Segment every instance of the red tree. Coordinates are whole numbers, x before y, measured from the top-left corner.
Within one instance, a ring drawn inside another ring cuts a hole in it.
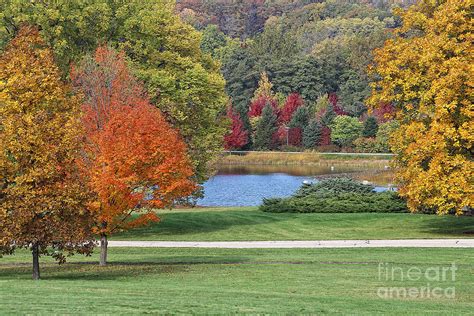
[[[395,107],[390,103],[384,102],[386,103],[381,103],[377,108],[372,111],[372,115],[377,119],[378,123],[384,123],[394,118],[395,112]]]
[[[322,129],[321,139],[320,142],[320,146],[326,146],[331,144],[331,131],[329,127],[325,126],[323,126]]]
[[[261,116],[263,108],[265,107],[267,103],[271,103],[270,104],[274,110],[274,113],[278,115],[279,114],[278,103],[275,99],[264,96],[261,96],[251,102],[250,107],[248,114],[249,117],[257,117]]]
[[[337,115],[348,115],[348,112],[345,111],[339,103],[339,101],[338,97],[336,93],[331,93],[328,95],[328,99],[330,103],[333,107],[334,111]]]
[[[227,116],[231,121],[231,127],[230,131],[224,138],[224,143],[225,149],[229,150],[234,149],[240,149],[248,143],[248,131],[244,127],[244,125],[240,117],[240,115],[233,110],[230,104],[227,110]]]
[[[83,107],[84,113],[82,120],[86,130],[86,149],[82,163],[83,171],[89,180],[89,186],[95,194],[95,200],[89,207],[96,212],[96,231],[101,237],[101,265],[105,265],[107,257],[107,237],[114,232],[145,224],[159,220],[152,208],[162,208],[172,206],[175,200],[188,196],[196,188],[191,178],[193,174],[192,167],[187,155],[187,150],[177,131],[171,128],[158,109],[151,105],[142,87],[130,73],[122,53],[117,53],[106,47],[99,47],[96,51],[94,58],[90,57],[85,59],[78,69],[72,69],[71,76],[74,84],[85,96]]]
[[[303,100],[299,94],[297,93],[293,93],[288,96],[284,105],[280,113],[279,119],[280,123],[286,124],[289,123],[293,115],[297,108],[303,105]]]

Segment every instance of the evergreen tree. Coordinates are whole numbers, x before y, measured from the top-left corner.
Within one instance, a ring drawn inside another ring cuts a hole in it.
[[[322,135],[322,127],[320,123],[316,120],[314,119],[309,122],[309,124],[304,128],[303,133],[303,146],[308,149],[310,149],[314,148],[320,143]]]
[[[308,124],[309,118],[308,114],[308,110],[306,106],[301,106],[297,108],[292,117],[289,126],[291,128],[299,128],[304,129]]]
[[[378,129],[378,124],[376,118],[372,116],[371,116],[367,118],[367,119],[364,123],[364,128],[362,134],[363,137],[375,137],[377,133]]]
[[[325,126],[330,127],[337,115],[334,110],[334,107],[331,105],[327,107],[326,112],[325,110],[321,117],[321,123]]]
[[[267,104],[262,111],[262,115],[258,123],[256,128],[254,145],[256,149],[263,150],[267,150],[271,149],[273,142],[273,134],[278,130],[277,123],[277,117],[273,110],[272,106],[269,104]]]

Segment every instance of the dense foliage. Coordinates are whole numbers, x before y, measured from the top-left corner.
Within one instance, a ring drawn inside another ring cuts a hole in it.
[[[144,82],[151,102],[163,112],[170,123],[179,130],[188,146],[196,177],[199,182],[203,181],[208,174],[208,164],[222,148],[223,136],[225,132],[224,120],[220,120],[227,101],[225,95],[223,78],[219,70],[219,65],[207,54],[201,52],[201,34],[191,26],[183,22],[175,13],[175,5],[173,0],[127,1],[110,1],[106,0],[90,1],[18,1],[8,0],[0,2],[0,49],[5,46],[21,24],[25,22],[39,26],[41,35],[54,51],[55,59],[63,71],[63,77],[67,77],[71,62],[78,62],[86,52],[94,52],[100,43],[106,43],[125,52],[137,77]]]
[[[335,178],[322,180],[314,184],[304,184],[291,198],[278,198],[264,199],[263,203],[260,207],[261,211],[280,213],[286,212],[307,213],[351,213],[374,212],[407,212],[406,202],[399,197],[397,193],[393,192],[375,192],[373,186],[364,184],[345,178]]]
[[[473,158],[474,132],[473,89],[472,85],[474,52],[472,46],[474,22],[472,18],[473,6],[472,1],[460,0],[447,0],[443,1],[423,1],[405,12],[400,12],[404,24],[395,33],[396,37],[388,42],[376,52],[374,73],[378,79],[373,85],[373,93],[369,103],[375,108],[384,103],[393,103],[396,107],[396,118],[400,125],[391,141],[392,149],[396,154],[397,180],[400,185],[400,194],[407,198],[409,207],[413,211],[433,210],[440,214],[454,213],[460,214],[474,206],[474,165]]]
[[[37,30],[31,27],[23,27],[7,47],[0,60],[0,252],[10,252],[17,248],[31,248],[33,253],[34,279],[40,278],[38,258],[40,254],[51,254],[63,263],[65,258],[62,252],[74,252],[89,253],[93,246],[91,230],[93,216],[86,206],[89,195],[76,163],[82,151],[81,144],[80,103],[78,98],[71,96],[71,88],[61,81],[60,73],[54,62],[52,53],[40,37]]]

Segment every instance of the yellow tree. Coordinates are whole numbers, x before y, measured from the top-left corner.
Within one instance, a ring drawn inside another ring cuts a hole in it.
[[[31,248],[33,256],[33,279],[40,279],[39,255],[49,255],[64,263],[66,254],[71,254],[76,251],[83,253],[90,253],[93,243],[90,236],[92,215],[87,212],[88,193],[84,190],[76,162],[77,157],[80,153],[80,106],[78,100],[71,96],[71,89],[61,81],[58,69],[55,65],[51,51],[45,46],[36,29],[24,26],[11,42],[0,58],[0,252],[11,253],[16,248]]]
[[[404,12],[399,11],[404,25],[395,31],[394,38],[387,41],[384,46],[375,52],[375,62],[371,70],[377,79],[373,84],[369,103],[374,108],[385,102],[391,102],[397,106],[397,118],[401,125],[391,139],[392,150],[397,154],[395,163],[401,195],[407,198],[411,211],[435,211],[439,214],[455,213],[460,214],[474,206],[474,172],[473,151],[474,133],[473,80],[474,76],[473,21],[472,17],[473,2],[469,0],[454,0],[434,1],[424,0]]]

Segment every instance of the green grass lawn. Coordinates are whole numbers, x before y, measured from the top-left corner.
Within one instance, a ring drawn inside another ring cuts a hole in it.
[[[261,212],[254,208],[205,208],[201,209],[164,211],[159,212],[162,222],[116,235],[111,239],[120,240],[163,240],[186,241],[275,240],[309,240],[332,239],[393,239],[416,238],[474,238],[474,217],[463,217],[427,215],[421,214],[396,214],[374,213],[350,214],[323,214],[313,213],[309,214],[283,213],[278,214]]]
[[[50,259],[42,259],[42,280],[34,282],[30,278],[29,254],[23,250],[12,256],[0,258],[0,314],[95,314],[176,313],[199,314],[250,313],[295,314],[302,313],[373,314],[377,313],[414,315],[425,314],[464,315],[471,314],[474,309],[474,250],[467,249],[265,249],[151,249],[116,248],[110,250],[111,265],[103,268],[96,266],[97,254],[92,258],[74,256],[67,265],[59,266],[49,263]],[[405,271],[413,266],[425,271],[430,267],[449,266],[453,261],[458,267],[455,281],[430,282],[430,286],[444,288],[455,286],[455,298],[444,297],[382,298],[376,296],[379,287],[425,287],[428,280],[410,281],[379,279],[379,263],[388,263]]]

